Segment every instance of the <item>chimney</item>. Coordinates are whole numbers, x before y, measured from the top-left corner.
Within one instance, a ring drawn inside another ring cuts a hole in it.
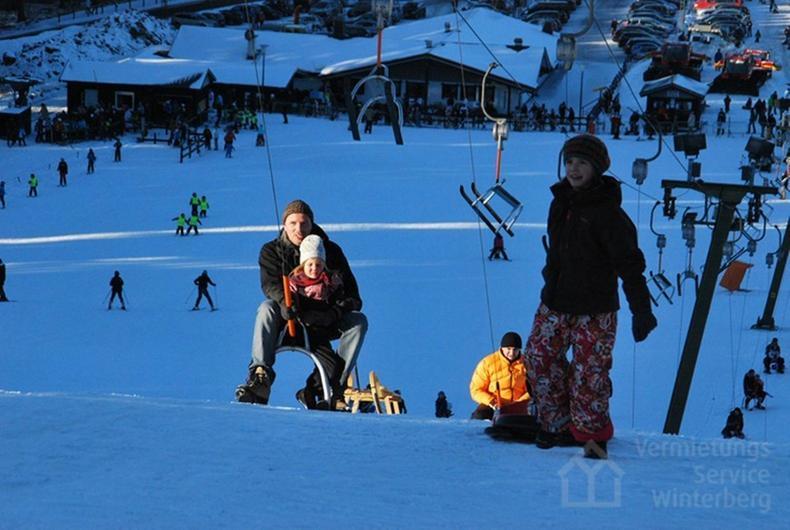
[[[517,52],[519,52],[523,50],[529,48],[523,44],[523,39],[519,37],[515,37],[513,41],[513,44],[511,44],[507,45],[507,47]]]
[[[433,41],[429,39],[426,39],[425,41],[425,45],[427,49],[432,49],[433,47]]]

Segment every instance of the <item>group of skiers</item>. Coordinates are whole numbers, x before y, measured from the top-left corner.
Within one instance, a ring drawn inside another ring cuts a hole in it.
[[[766,397],[772,397],[765,389],[764,381],[754,369],[750,369],[745,375],[743,381],[743,389],[744,395],[743,408],[750,410],[751,401],[755,401],[754,409],[765,410],[764,401]],[[781,355],[781,349],[778,342],[778,338],[774,337],[766,347],[763,361],[764,373],[771,374],[773,369],[779,374],[784,374],[784,359]],[[744,425],[743,414],[741,407],[736,407],[729,414],[725,426],[722,430],[723,438],[730,438],[735,437],[743,439],[745,436],[743,432]]]
[[[194,191],[189,199],[190,215],[187,219],[186,214],[182,213],[171,219],[177,223],[175,235],[187,235],[194,230],[195,235],[199,235],[198,225],[202,225],[201,218],[206,218],[209,207],[208,201],[205,195],[198,197]]]
[[[58,187],[68,187],[69,166],[65,158],[61,157],[56,167],[58,178]],[[27,181],[28,187],[28,197],[38,197],[38,187],[40,183],[38,176],[34,173],[31,173]],[[92,174],[95,172],[95,164],[97,157],[93,149],[90,147],[86,156],[87,164],[86,174]],[[115,147],[115,162],[121,162],[121,145],[120,140],[116,140]],[[5,183],[3,180],[0,184],[0,203],[5,209]]]
[[[208,285],[217,286],[209,276],[206,270],[203,270],[201,274],[193,280],[193,284],[197,287],[198,295],[192,310],[195,311],[200,309],[200,302],[205,297],[209,304],[213,312],[216,308],[213,301],[208,291]],[[126,301],[123,294],[124,290],[124,281],[119,271],[114,271],[113,277],[111,278],[109,283],[110,287],[108,310],[112,309],[113,302],[117,298],[121,305],[121,309],[126,311]],[[0,259],[0,301],[4,301],[5,295],[3,289],[3,285],[5,281],[5,266]]]

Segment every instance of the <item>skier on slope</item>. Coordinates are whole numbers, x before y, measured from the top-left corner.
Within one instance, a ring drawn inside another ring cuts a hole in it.
[[[113,276],[110,281],[109,284],[111,288],[111,295],[108,306],[108,310],[111,310],[113,302],[116,297],[117,296],[121,304],[121,309],[125,311],[126,310],[125,303],[123,296],[123,290],[124,282],[120,275],[119,271],[115,271]]]
[[[199,310],[200,303],[203,297],[207,299],[212,311],[215,309],[213,301],[208,291],[208,285],[216,286],[209,276],[205,269],[193,282],[198,287],[198,296],[194,305],[193,310]]]
[[[187,222],[185,214],[183,212],[178,216],[171,219],[177,222],[177,227],[175,235],[185,236],[185,229]]]
[[[57,167],[57,169],[59,176],[59,182],[58,186],[63,187],[67,186],[68,165],[64,158],[61,158]]]
[[[189,204],[191,208],[191,215],[198,215],[199,213],[200,202],[200,198],[198,197],[196,192],[193,192],[189,200]]]
[[[540,448],[596,442],[586,446],[585,457],[606,458],[606,443],[613,435],[614,430],[609,414],[609,400],[612,388],[609,376],[617,325],[618,297],[618,277],[622,282],[632,315],[632,331],[635,342],[642,342],[657,325],[644,275],[645,261],[637,242],[636,228],[620,206],[622,198],[619,182],[604,173],[611,164],[606,145],[594,135],[582,134],[568,139],[562,149],[566,177],[551,187],[554,198],[549,209],[547,259],[543,271],[544,285],[526,350],[529,381],[537,407],[541,428],[535,443]],[[570,347],[574,353],[570,365],[565,356]]]
[[[95,162],[98,158],[92,148],[89,148],[87,155],[87,160],[88,164],[87,169],[87,174],[93,174],[95,170]]]
[[[6,295],[4,288],[5,283],[6,279],[6,266],[4,262],[0,258],[0,302],[7,302],[9,301]]]

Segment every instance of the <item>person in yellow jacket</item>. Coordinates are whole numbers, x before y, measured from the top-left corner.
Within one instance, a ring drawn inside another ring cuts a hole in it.
[[[30,177],[28,181],[29,187],[28,197],[37,197],[38,195],[37,189],[39,181],[35,174],[31,173]]]
[[[483,358],[478,364],[475,370],[470,383],[470,393],[473,400],[479,404],[477,408],[472,414],[471,419],[492,419],[494,410],[497,406],[503,407],[516,402],[528,401],[530,397],[527,386],[526,368],[522,354],[522,339],[517,333],[510,331],[502,337],[499,350]]]
[[[177,227],[175,235],[185,236],[185,228],[187,224],[187,220],[184,213],[181,213],[178,217],[171,219],[177,222]]]

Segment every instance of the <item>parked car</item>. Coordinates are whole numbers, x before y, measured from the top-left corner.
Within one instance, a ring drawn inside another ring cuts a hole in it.
[[[426,10],[425,6],[420,3],[411,1],[402,4],[402,15],[403,19],[408,19],[413,20],[418,19],[422,19],[426,17]]]
[[[532,12],[524,15],[523,20],[528,22],[532,22],[536,20],[553,19],[559,20],[563,24],[567,22],[569,18],[568,13],[563,11],[551,10],[546,9]]]
[[[532,0],[527,5],[527,13],[547,9],[552,10],[563,11],[569,14],[575,10],[576,4],[574,0]]]

